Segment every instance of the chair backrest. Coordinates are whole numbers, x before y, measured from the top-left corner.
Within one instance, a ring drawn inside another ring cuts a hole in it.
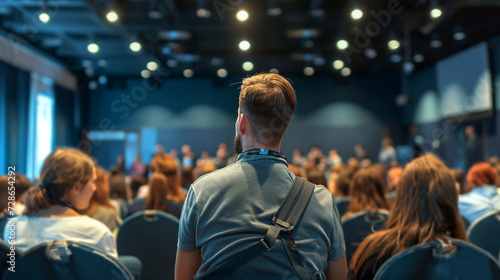
[[[454,240],[449,244],[444,244],[438,241],[434,241],[428,244],[423,244],[412,247],[392,257],[383,264],[377,272],[374,278],[376,280],[390,280],[394,279],[415,280],[419,280],[423,279],[430,280],[455,279],[468,280],[496,280],[500,279],[500,267],[492,255],[480,248],[470,243],[458,240]]]
[[[75,280],[98,279],[123,280],[133,280],[133,278],[124,266],[116,259],[90,246],[67,240],[59,240],[42,243],[22,253],[21,257],[16,258],[15,272],[13,273],[7,270],[3,279],[8,280],[26,279],[49,280]]]
[[[469,241],[487,251],[496,257],[499,255],[500,249],[500,211],[493,211],[486,214],[472,223],[469,227],[467,234]]]
[[[465,229],[468,230],[469,226],[470,226],[470,222],[465,218],[462,216],[461,216]]]
[[[136,213],[125,219],[119,229],[117,237],[117,250],[119,255],[131,255],[139,258],[142,263],[142,268],[141,279],[149,280],[162,279],[174,279],[174,273],[179,225],[179,220],[174,216],[161,211],[151,210],[144,210]]]
[[[345,198],[347,199],[341,199],[343,200],[336,201],[336,203],[339,213],[340,217],[342,217],[347,211],[349,206],[350,200],[350,198]]]
[[[359,245],[367,236],[375,231],[380,230],[384,224],[388,217],[389,212],[383,210],[379,211],[371,212],[363,211],[355,215],[351,216],[342,222],[344,234],[346,249],[346,258],[348,265],[352,257]]]

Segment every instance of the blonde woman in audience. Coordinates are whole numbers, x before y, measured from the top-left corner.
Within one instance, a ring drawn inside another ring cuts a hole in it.
[[[99,249],[112,256],[117,257],[116,247],[111,232],[104,224],[85,215],[80,215],[78,211],[86,209],[95,190],[96,173],[93,161],[86,155],[75,149],[58,149],[45,159],[40,175],[41,185],[29,189],[25,199],[26,214],[18,218],[16,224],[16,245],[18,249],[26,250],[36,245],[47,241],[65,239],[83,243]],[[9,235],[8,227],[4,228],[4,239]]]
[[[427,154],[411,161],[405,168],[398,186],[394,205],[388,220],[387,229],[371,234],[361,243],[352,259],[351,266],[352,273],[350,279],[355,280],[373,279],[376,272],[390,257],[412,246],[433,241],[439,239],[446,241],[452,238],[466,240],[465,229],[457,208],[458,196],[453,178],[445,165],[435,155]]]
[[[370,211],[389,210],[389,204],[385,197],[386,183],[384,178],[376,167],[371,167],[358,170],[350,183],[350,191],[349,191],[351,198],[347,213],[343,215],[342,220],[344,220],[349,217],[363,211]]]
[[[113,232],[122,222],[119,216],[119,211],[110,201],[110,191],[108,183],[108,179],[106,175],[106,171],[100,167],[96,167],[96,178],[95,182],[96,190],[91,198],[89,206],[83,213],[101,222],[109,228]]]

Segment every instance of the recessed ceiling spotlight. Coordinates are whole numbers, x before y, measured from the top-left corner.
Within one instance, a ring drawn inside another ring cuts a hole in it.
[[[137,52],[139,52],[140,51],[142,47],[140,43],[136,41],[135,41],[131,43],[130,43],[129,47],[132,51]]]
[[[430,46],[433,48],[440,48],[442,45],[442,41],[436,38],[437,39],[432,39],[430,43]]]
[[[151,71],[156,71],[158,69],[158,65],[155,61],[151,61],[147,63],[147,69]]]
[[[333,68],[337,70],[338,70],[344,67],[344,62],[341,60],[335,60],[332,65],[333,65]]]
[[[237,14],[236,16],[238,20],[242,22],[247,20],[249,17],[249,16],[248,12],[244,10],[240,10]]]
[[[349,45],[349,44],[346,40],[340,39],[342,40],[337,41],[336,45],[339,50],[343,50],[347,48]]]
[[[88,45],[87,48],[90,53],[97,53],[99,51],[99,47],[96,43],[92,43]]]
[[[375,49],[371,48],[366,48],[364,52],[366,57],[370,59],[375,59],[377,57],[377,53]]]
[[[253,63],[251,62],[247,62],[249,61],[245,62],[244,62],[242,66],[245,71],[252,71],[254,67]]]
[[[41,22],[43,23],[47,23],[49,22],[51,18],[49,14],[45,12],[41,12],[43,13],[40,13],[38,17]]]
[[[391,50],[395,50],[399,48],[400,46],[400,45],[399,41],[395,40],[391,40],[388,42],[388,46]]]
[[[222,69],[218,69],[217,72],[217,76],[221,78],[223,78],[227,77],[228,73],[229,72],[225,69],[221,68]]]
[[[171,59],[167,61],[167,66],[171,68],[175,68],[178,67],[179,63],[177,60]]]
[[[363,16],[363,12],[359,9],[358,8],[354,9],[351,13],[351,17],[355,20],[358,20],[362,18]]]
[[[116,22],[118,20],[118,16],[116,12],[112,11],[109,11],[106,15],[107,20],[110,22]]]
[[[240,42],[239,45],[240,50],[245,51],[249,50],[251,46],[251,45],[248,41],[244,40]]]
[[[343,67],[345,68],[342,68],[340,72],[342,76],[346,77],[350,75],[351,75],[351,69],[347,67]]]
[[[417,63],[423,62],[425,58],[424,57],[422,54],[416,54],[413,56],[413,60]]]
[[[390,61],[394,63],[397,63],[401,62],[402,58],[400,55],[396,54],[395,54],[390,57]]]
[[[189,69],[185,69],[183,72],[184,77],[189,78],[193,77],[194,74],[193,70]]]
[[[273,68],[269,70],[269,73],[279,74],[279,70],[277,68]]]
[[[442,11],[438,8],[435,8],[431,10],[430,14],[432,18],[437,18],[441,16],[442,15]]]
[[[455,40],[459,41],[465,39],[466,35],[463,31],[459,31],[455,32],[453,36]]]
[[[199,18],[208,18],[212,15],[211,14],[210,10],[208,10],[204,8],[199,8],[201,9],[198,9],[196,13]]]
[[[313,67],[305,67],[303,70],[304,75],[308,76],[312,76],[313,75],[315,71]]]
[[[145,79],[147,79],[151,77],[151,72],[148,70],[145,69],[141,71],[141,76]]]
[[[99,59],[97,63],[99,67],[105,68],[106,66],[107,68],[108,62],[108,61],[104,59]]]
[[[267,14],[272,17],[274,17],[278,16],[282,14],[282,12],[281,8],[274,7],[276,8],[268,8],[267,10]]]

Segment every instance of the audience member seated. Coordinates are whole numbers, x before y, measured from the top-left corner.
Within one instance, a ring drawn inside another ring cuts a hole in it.
[[[17,215],[22,215],[25,209],[24,201],[25,195],[28,189],[32,186],[30,180],[25,176],[21,174],[16,173],[15,178],[15,207],[15,211]]]
[[[134,157],[134,161],[132,165],[127,169],[127,173],[131,176],[141,175],[145,175],[144,174],[146,170],[146,166],[142,163],[140,156],[138,156],[138,155]]]
[[[466,184],[465,183],[465,178],[463,173],[461,169],[457,168],[453,169],[450,169],[450,171],[455,182],[456,187],[459,194],[464,194],[468,192],[469,190]]]
[[[45,159],[41,172],[41,185],[29,189],[25,199],[26,214],[18,218],[16,224],[16,245],[18,249],[26,250],[40,243],[52,240],[66,239],[87,244],[103,251],[112,256],[117,257],[116,247],[110,230],[100,222],[78,213],[78,211],[86,209],[95,190],[95,184],[96,174],[93,161],[86,155],[75,149],[58,149]],[[8,231],[4,229],[4,238],[8,235]]]
[[[379,153],[378,160],[386,169],[390,169],[392,161],[397,161],[396,152],[393,146],[393,142],[391,138],[389,137],[384,137],[381,141],[381,149]]]
[[[379,172],[379,170],[375,167],[370,167],[368,168],[360,169],[354,176],[350,184],[350,192],[351,198],[348,209],[348,212],[342,216],[342,221],[349,217],[362,211],[368,211],[389,210],[389,204],[385,197],[386,184],[385,179]]]
[[[363,279],[372,279],[382,264],[392,256],[412,246],[430,242],[439,238],[446,241],[452,238],[466,240],[465,229],[457,209],[458,196],[453,179],[447,167],[435,156],[427,154],[413,160],[405,168],[398,186],[395,202],[387,223],[387,229],[371,234],[361,243],[352,259],[350,280]]]
[[[159,210],[164,211],[173,215],[180,219],[181,212],[183,203],[171,199],[167,199],[168,195],[168,181],[167,177],[163,174],[159,172],[155,172],[151,177],[148,184],[149,188],[148,196],[145,198],[141,198],[137,199],[130,205],[129,210],[129,216],[139,211],[144,210]]]
[[[106,175],[106,171],[100,167],[96,167],[96,178],[95,183],[96,189],[90,201],[89,207],[81,213],[85,214],[101,222],[109,228],[112,233],[122,222],[119,207],[114,206],[110,201],[110,194],[107,176]]]
[[[387,179],[388,189],[385,195],[386,199],[391,203],[393,202],[396,192],[396,189],[400,179],[403,171],[402,167],[398,166],[392,167],[388,170],[387,175]]]
[[[130,186],[131,191],[131,195],[132,199],[135,199],[137,196],[137,194],[141,186],[146,185],[146,181],[144,177],[136,175],[137,176],[132,176]]]
[[[331,190],[334,197],[335,201],[338,201],[350,199],[350,185],[352,178],[347,170],[345,170],[338,173],[332,173],[332,188]]]
[[[497,190],[496,184],[498,175],[495,169],[489,164],[489,163],[483,162],[473,164],[467,175],[467,180],[469,188],[471,188],[470,192],[459,196],[459,209],[462,216],[472,224],[477,219],[490,211],[496,210],[500,210],[500,195]]]
[[[322,185],[326,187],[327,185],[326,176],[325,178],[324,172],[322,172],[318,170],[314,169],[316,170],[309,170],[307,173],[307,177],[309,181],[317,185]]]
[[[114,174],[114,176],[112,172],[109,181],[111,203],[119,208],[122,215],[123,218],[128,211],[128,209],[130,198],[128,194],[126,179],[121,173]]]
[[[167,178],[168,192],[168,199],[173,200],[179,202],[184,202],[186,195],[182,190],[181,181],[178,170],[178,167],[174,158],[167,154],[159,154],[161,155],[156,155],[150,165],[150,166],[155,172],[159,172],[164,174]],[[149,186],[143,186],[139,189],[138,196],[140,198],[146,198],[148,194],[149,190]]]

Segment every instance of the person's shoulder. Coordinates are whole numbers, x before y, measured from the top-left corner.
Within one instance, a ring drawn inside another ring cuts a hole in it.
[[[199,186],[203,186],[205,189],[206,185],[209,185],[215,183],[217,183],[221,181],[221,179],[226,178],[234,174],[232,171],[239,165],[238,161],[225,167],[214,171],[204,175],[200,177],[192,183],[191,187],[195,190]]]
[[[109,232],[109,229],[101,222],[85,215],[81,215],[83,216],[76,217],[69,220],[71,224],[73,224],[74,227],[78,227],[82,229],[88,230],[90,232]]]

